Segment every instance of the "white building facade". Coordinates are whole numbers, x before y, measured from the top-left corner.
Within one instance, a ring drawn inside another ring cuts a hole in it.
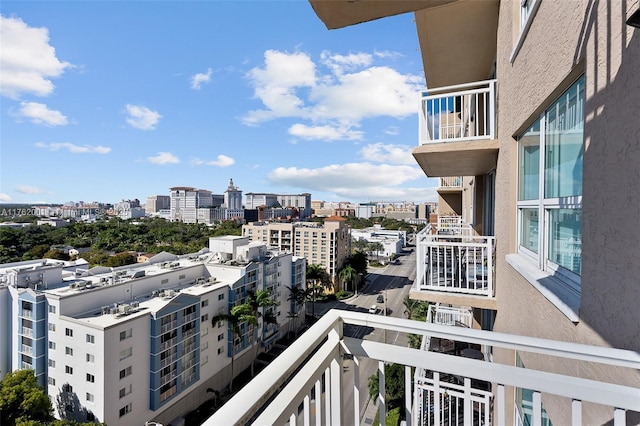
[[[165,424],[193,410],[209,398],[205,389],[223,390],[231,378],[231,356],[235,357],[235,375],[251,364],[259,351],[270,348],[281,335],[281,329],[291,329],[289,310],[303,311],[303,307],[292,305],[287,288],[304,287],[306,263],[304,259],[267,249],[265,245],[240,237],[211,238],[210,248],[184,257],[161,252],[148,262],[117,268],[95,267],[88,271],[86,261],[62,262],[47,259],[0,265],[0,373],[24,368],[33,369],[38,381],[47,391],[60,418],[124,425],[140,425],[152,420]],[[259,324],[255,329],[242,324],[243,336],[234,336],[225,320],[212,325],[212,317],[248,300],[250,293],[268,289],[274,302],[271,312],[277,320],[277,324]]]

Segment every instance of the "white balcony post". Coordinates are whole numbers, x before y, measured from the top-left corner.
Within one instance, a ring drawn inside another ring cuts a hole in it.
[[[379,392],[378,393],[379,415],[379,422],[380,426],[386,426],[386,417],[385,394],[385,364],[383,361],[379,361],[378,364]]]
[[[308,394],[304,396],[303,405],[303,422],[304,426],[310,426],[310,398]]]
[[[325,425],[330,426],[331,424],[331,384],[331,380],[330,367],[326,367],[324,375],[325,379],[325,395],[324,399],[325,409]]]
[[[542,407],[541,396],[540,392],[534,391],[532,398],[533,399],[532,403],[533,407],[532,408],[532,426],[542,426]]]
[[[582,425],[582,404],[580,400],[574,400],[576,399],[572,400],[572,425],[577,426]]]
[[[441,418],[440,414],[441,412],[440,401],[441,403],[440,396],[440,376],[439,372],[433,372],[433,389],[430,391],[433,392],[434,410],[433,409],[434,419],[433,426],[440,426],[440,422]]]
[[[497,422],[496,424],[500,425],[505,424],[506,420],[506,415],[505,410],[506,404],[505,393],[505,389],[504,385],[500,384],[497,386],[496,405],[496,409]]]
[[[406,426],[412,426],[411,416],[412,408],[412,401],[411,397],[412,391],[411,368],[411,366],[405,366],[405,412]]]
[[[331,372],[331,396],[330,400],[331,406],[331,415],[330,424],[339,426],[341,423],[341,391],[342,359],[339,353],[332,359],[330,368]]]
[[[358,357],[354,356],[353,359],[353,395],[354,409],[353,413],[354,417],[354,423],[355,425],[359,424],[360,418],[360,407],[359,403],[360,397],[359,385],[360,387],[359,372],[359,366],[360,362]]]
[[[320,379],[316,381],[315,386],[315,425],[320,426],[321,426],[321,422],[322,412],[321,410],[322,406],[321,401],[322,397],[321,388],[321,381]]]
[[[489,123],[489,133],[490,139],[495,139],[496,132],[495,131],[495,111],[496,95],[495,91],[496,87],[496,80],[494,80],[489,83],[489,109],[488,113]]]
[[[471,394],[471,379],[465,376],[464,381],[464,400],[463,404],[464,408],[464,425],[471,425],[473,422],[473,416]]]

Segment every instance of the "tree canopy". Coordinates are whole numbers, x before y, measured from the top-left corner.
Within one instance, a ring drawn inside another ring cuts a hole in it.
[[[156,253],[167,251],[178,255],[196,252],[207,246],[209,237],[228,235],[241,235],[241,223],[233,221],[224,221],[210,227],[203,224],[190,224],[179,222],[170,222],[160,218],[128,220],[113,218],[100,220],[93,223],[73,222],[66,227],[56,228],[49,225],[33,225],[21,228],[0,227],[0,263],[6,263],[41,258],[45,256],[62,259],[58,253],[51,250],[51,245],[68,245],[78,248],[91,248],[90,255],[83,253],[81,257],[85,258],[93,265],[113,266],[106,264],[110,252],[124,252],[129,251],[149,253]]]
[[[49,398],[44,391],[38,384],[35,376],[32,370],[26,369],[8,373],[4,379],[0,384],[0,423],[4,426],[14,426],[17,424],[23,424],[30,421],[42,424],[48,422],[53,421],[53,410],[51,402]]]

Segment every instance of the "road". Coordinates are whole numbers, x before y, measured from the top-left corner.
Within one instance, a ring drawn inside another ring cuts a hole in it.
[[[379,315],[384,315],[385,303],[376,302],[377,297],[381,294],[385,297],[387,316],[405,317],[403,300],[409,293],[410,288],[415,278],[416,270],[415,252],[411,250],[404,253],[400,258],[400,264],[392,264],[379,268],[370,268],[367,277],[368,284],[359,295],[345,301],[339,301],[320,303],[315,304],[315,316],[321,316],[329,310],[334,308],[354,311],[367,312],[372,305],[377,304]],[[346,325],[344,331],[345,336],[360,338],[380,342],[385,341],[389,343],[406,346],[408,342],[404,334],[397,332],[386,333],[382,330],[374,329],[367,327]],[[369,397],[367,383],[369,377],[377,371],[378,365],[377,361],[369,359],[360,359],[360,411],[361,424],[372,424],[368,421],[371,414],[375,415],[377,408],[366,410]],[[348,425],[353,424],[353,390],[351,385],[353,376],[353,361],[348,360],[344,362],[343,374],[343,424]],[[313,308],[308,305],[307,309],[310,314]]]

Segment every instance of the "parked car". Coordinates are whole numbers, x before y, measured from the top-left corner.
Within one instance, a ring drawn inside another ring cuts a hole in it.
[[[377,297],[376,301],[379,303],[383,303],[384,301],[384,296],[381,294],[380,293]]]
[[[369,313],[372,314],[376,314],[378,311],[378,309],[376,305],[372,305],[370,309],[369,307]]]

